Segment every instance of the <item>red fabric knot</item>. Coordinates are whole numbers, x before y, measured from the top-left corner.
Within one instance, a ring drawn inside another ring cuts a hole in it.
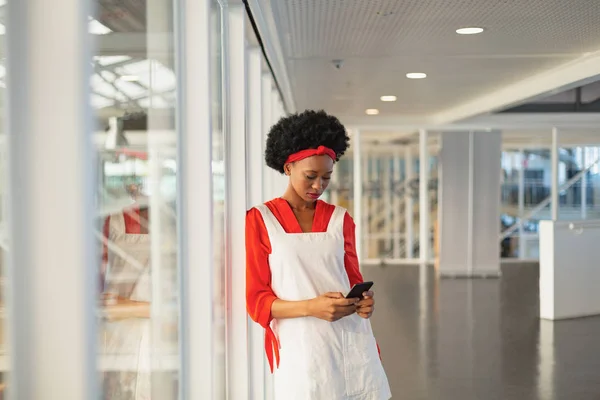
[[[278,339],[273,331],[270,326],[267,326],[265,333],[265,347],[267,358],[268,359],[271,373],[273,373],[274,369],[274,360],[278,368],[279,366],[280,356],[279,351],[280,347]],[[273,359],[273,355],[275,355],[275,360]]]
[[[311,157],[317,155],[321,156],[326,155],[330,157],[334,161],[336,161],[337,156],[335,151],[325,146],[320,145],[315,149],[306,149],[290,155],[286,161],[286,164],[296,162],[306,158]]]

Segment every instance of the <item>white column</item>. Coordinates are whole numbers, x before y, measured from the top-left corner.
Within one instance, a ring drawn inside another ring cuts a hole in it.
[[[520,167],[518,171],[518,214],[520,222],[519,229],[519,255],[518,253],[519,258],[525,258],[525,244],[526,242],[524,238],[524,222],[522,219],[525,213],[524,208],[524,194],[525,185],[524,187],[525,173],[525,154],[522,148],[519,152]]]
[[[386,227],[385,232],[387,237],[386,240],[386,248],[392,251],[387,257],[392,258],[394,254],[392,248],[394,243],[393,214],[393,199],[391,182],[393,174],[392,163],[392,158],[386,155],[382,156],[383,169],[384,189],[383,196],[384,202]]]
[[[551,197],[551,217],[553,221],[557,221],[559,214],[559,179],[558,175],[559,165],[559,147],[558,143],[559,139],[559,132],[557,128],[553,128],[552,131],[551,165],[552,170]]]
[[[167,377],[163,372],[162,363],[166,354],[166,344],[164,338],[164,329],[167,323],[168,313],[164,296],[167,281],[169,274],[165,272],[174,267],[167,258],[163,249],[165,241],[169,235],[164,233],[173,222],[166,221],[165,208],[166,202],[161,193],[161,185],[163,177],[163,163],[164,157],[162,153],[165,149],[158,139],[161,133],[149,129],[147,134],[148,140],[148,177],[150,194],[149,203],[149,218],[150,244],[151,275],[150,332],[150,345],[152,349],[151,394],[156,397],[169,399]],[[149,121],[153,120],[149,112]]]
[[[440,198],[438,206],[440,218],[438,231],[439,237],[439,255],[437,273],[443,276],[458,276],[473,277],[478,276],[497,277],[500,273],[499,230],[500,206],[501,154],[502,132],[454,132],[442,133],[441,165]]]
[[[357,253],[359,261],[362,261],[363,251],[363,242],[362,238],[363,234],[363,212],[362,203],[363,195],[362,191],[363,187],[363,171],[361,141],[361,133],[358,129],[352,131],[353,170],[354,168],[353,181],[353,195],[354,219],[356,227],[356,241]]]
[[[395,149],[393,159],[393,188],[396,189],[392,191],[393,201],[393,259],[400,259],[400,239],[402,235],[401,228],[401,199],[397,192],[402,184],[401,167],[401,161],[399,152]]]
[[[180,12],[180,37],[177,41],[180,47],[177,55],[180,67],[177,73],[180,96],[180,125],[178,141],[178,170],[179,208],[178,212],[181,273],[181,348],[186,350],[181,352],[182,366],[181,372],[182,390],[182,399],[212,398],[214,383],[213,365],[214,361],[213,308],[213,226],[212,153],[211,96],[205,85],[212,79],[210,68],[210,48],[211,4],[210,0],[184,0]],[[200,136],[197,132],[207,132]]]
[[[582,146],[582,170],[584,171],[581,178],[581,191],[580,189],[581,197],[581,219],[587,219],[587,170],[586,172],[587,165],[586,148]]]
[[[227,235],[227,249],[228,253],[227,272],[228,287],[227,346],[227,399],[244,399],[248,397],[249,389],[248,329],[245,295],[245,250],[245,217],[247,208],[246,119],[246,65],[247,57],[245,40],[246,14],[243,5],[230,5],[225,8],[226,39],[225,43],[226,77],[229,81],[227,96],[228,112],[227,116],[226,145]]]
[[[470,131],[468,137],[468,161],[467,192],[467,210],[469,210],[466,223],[467,233],[467,268],[469,276],[473,273],[474,265],[473,261],[474,257],[473,255],[474,247],[474,206],[475,198],[474,200],[475,187],[474,189],[475,172],[474,147],[475,143],[474,132]]]
[[[362,224],[361,237],[362,259],[368,259],[369,255],[369,238],[368,238],[370,229],[368,217],[369,217],[370,203],[371,203],[370,196],[369,178],[370,162],[370,158],[372,154],[364,152],[366,153],[361,154],[362,161],[361,165],[362,171],[362,177],[361,192],[362,196],[361,201],[362,205],[361,212],[361,218]]]
[[[148,95],[150,102],[147,112],[148,166],[148,177],[150,193],[149,206],[150,256],[151,301],[150,306],[150,341],[149,345],[152,350],[151,365],[151,394],[153,398],[168,399],[172,398],[170,387],[172,380],[163,367],[165,358],[168,354],[165,327],[171,322],[175,322],[174,315],[166,303],[165,294],[174,290],[173,284],[180,272],[175,260],[165,248],[165,244],[175,247],[174,243],[168,241],[169,235],[177,229],[176,222],[166,214],[167,199],[162,195],[161,188],[164,175],[162,164],[167,151],[176,151],[175,146],[170,147],[162,140],[165,130],[175,130],[176,126],[173,120],[177,114],[175,110],[170,109],[166,112],[154,104],[154,94],[157,84],[157,71],[161,65],[174,69],[176,56],[174,47],[175,43],[172,36],[164,33],[175,33],[174,17],[171,13],[171,4],[162,0],[151,0],[146,2],[146,42],[150,81]]]
[[[270,74],[263,74],[262,81],[261,100],[263,116],[262,127],[262,135],[261,135],[263,146],[262,156],[263,162],[263,194],[264,192],[263,201],[267,201],[273,198],[275,180],[277,172],[268,167],[264,162],[264,151],[266,144],[267,135],[274,121],[272,106],[272,98],[273,94],[272,87],[272,78]],[[264,372],[265,374],[265,400],[272,400],[274,396],[273,381],[273,377],[269,365],[265,362]]]
[[[262,82],[261,63],[261,49],[257,47],[250,49],[248,57],[248,96],[252,96],[248,102],[248,135],[247,139],[248,175],[248,186],[249,206],[254,206],[263,203],[263,169],[262,114],[262,98],[257,98],[261,91]],[[248,317],[250,348],[250,391],[248,399],[252,400],[265,400],[265,361],[264,338],[264,329]]]
[[[272,170],[271,177],[272,175],[272,192],[270,198],[276,198],[281,196],[285,191],[288,185],[289,179],[287,176],[276,171]],[[275,89],[271,89],[271,109],[272,125],[276,123],[284,116],[284,112],[283,107],[280,101],[279,92]]]
[[[428,184],[429,176],[429,153],[427,143],[428,145],[428,131],[420,129],[419,132],[419,157],[420,162],[419,175],[419,192],[420,196],[419,201],[420,219],[419,223],[420,229],[419,239],[420,257],[421,262],[427,262],[429,259],[430,224],[429,219],[430,212],[429,207]]]
[[[405,231],[404,240],[406,252],[405,257],[407,259],[412,259],[414,256],[413,252],[414,244],[414,226],[413,222],[414,218],[414,200],[412,196],[412,190],[410,190],[408,184],[414,177],[414,161],[411,147],[408,144],[405,148],[405,169],[404,190],[405,212]]]
[[[380,233],[379,231],[372,231],[373,224],[369,220],[373,220],[377,213],[382,212],[382,207],[383,199],[381,198],[382,190],[381,177],[379,173],[378,163],[379,157],[376,152],[372,152],[369,156],[369,165],[368,182],[370,187],[379,189],[379,197],[375,197],[375,192],[371,192],[367,202],[368,204],[365,214],[367,221],[367,227],[366,234],[368,238],[366,248],[366,258],[373,256],[378,259],[381,255],[377,250],[378,248],[377,244],[379,239],[376,235]],[[375,248],[376,252],[372,254],[371,248]]]
[[[99,262],[93,237],[96,156],[93,151],[89,85],[91,52],[87,23],[91,10],[89,1],[69,0],[58,2],[21,0],[8,2],[6,7],[7,39],[7,108],[9,143],[9,205],[10,247],[8,271],[8,315],[10,372],[7,376],[11,399],[45,399],[78,400],[95,398],[98,392],[96,311],[95,302],[98,285]],[[50,15],[60,16],[60,23],[56,22]]]
[[[265,164],[264,159],[264,150],[268,133],[273,123],[271,102],[272,88],[272,79],[270,75],[266,73],[262,75],[261,96],[262,120],[262,129],[261,133],[262,147],[263,149],[261,153],[263,160],[263,202],[272,199],[274,181],[273,181],[275,172]]]

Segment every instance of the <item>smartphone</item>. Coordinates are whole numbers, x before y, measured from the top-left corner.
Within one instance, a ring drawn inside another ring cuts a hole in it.
[[[348,299],[353,298],[357,298],[362,299],[363,297],[363,293],[367,291],[373,286],[373,282],[371,281],[367,281],[369,282],[365,282],[359,283],[353,286],[353,287],[346,297]]]

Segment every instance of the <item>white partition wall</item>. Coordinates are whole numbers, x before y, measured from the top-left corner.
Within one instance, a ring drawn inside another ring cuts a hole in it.
[[[430,161],[428,145],[428,131],[421,129],[419,132],[419,236],[420,262],[425,263],[430,260],[431,235],[430,228],[430,205],[428,189],[430,173]]]
[[[178,178],[180,194],[180,217],[181,231],[180,248],[182,271],[181,305],[182,315],[181,332],[182,378],[180,383],[182,399],[213,399],[220,389],[219,382],[215,382],[215,351],[213,330],[214,268],[210,267],[214,261],[213,255],[213,177],[211,164],[212,158],[212,134],[196,134],[196,132],[212,132],[211,115],[211,93],[205,89],[207,81],[212,79],[211,61],[208,56],[211,42],[211,14],[219,12],[211,9],[211,2],[207,0],[186,0],[180,10],[183,26],[179,43],[181,47],[180,55],[181,65],[179,73],[182,83],[180,91],[182,110],[180,117],[179,157],[180,161]]]
[[[249,50],[248,61],[248,142],[247,151],[248,179],[248,190],[249,208],[264,202],[263,191],[263,172],[264,168],[262,124],[262,98],[256,95],[262,93],[261,52],[260,48],[253,48]],[[249,329],[250,385],[249,400],[265,400],[265,372],[264,329],[248,317]]]
[[[441,136],[441,182],[439,204],[439,230],[440,252],[438,273],[443,276],[498,276],[500,272],[500,262],[498,233],[500,228],[500,180],[501,132],[444,132]]]
[[[9,203],[10,226],[9,303],[10,348],[12,369],[9,385],[11,399],[43,400],[50,397],[63,400],[93,399],[97,395],[95,300],[98,259],[94,262],[92,227],[94,211],[94,181],[92,137],[89,85],[91,49],[86,23],[91,10],[91,1],[69,0],[57,2],[20,0],[9,2],[7,14],[7,63],[8,97],[7,106],[10,168]],[[60,23],[56,22],[50,15],[60,16]],[[60,180],[69,184],[59,186]]]
[[[271,85],[264,81],[262,94],[265,98],[264,107],[269,107],[271,111],[262,110],[270,116],[270,121],[263,124],[264,130],[264,138],[265,142],[269,130],[273,124],[277,123],[279,119],[285,115],[285,112],[281,103],[279,92]],[[287,188],[288,180],[285,175],[265,166],[265,189],[266,199],[270,200],[281,196]],[[272,81],[272,79],[268,77],[267,81]]]
[[[248,320],[246,311],[245,290],[245,219],[248,206],[247,197],[247,165],[246,160],[247,148],[247,99],[246,95],[247,48],[245,35],[246,27],[246,16],[244,6],[236,3],[224,7],[225,38],[226,108],[226,189],[227,203],[226,220],[227,271],[226,275],[227,285],[227,374],[227,399],[247,398],[249,391]]]

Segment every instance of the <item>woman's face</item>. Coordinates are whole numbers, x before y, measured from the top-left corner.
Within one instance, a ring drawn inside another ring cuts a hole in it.
[[[312,156],[291,164],[286,164],[284,168],[286,173],[290,178],[290,184],[301,199],[307,202],[315,202],[323,193],[330,181],[333,170],[334,161],[329,156],[323,155]]]

